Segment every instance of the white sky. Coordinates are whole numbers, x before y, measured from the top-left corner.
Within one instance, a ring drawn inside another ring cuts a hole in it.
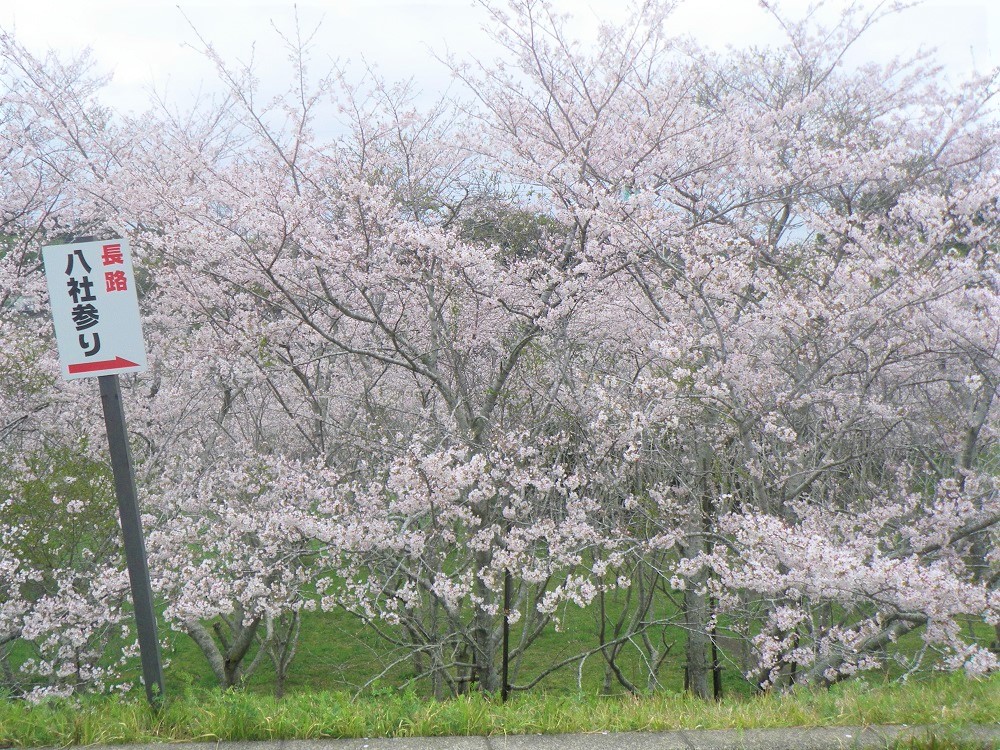
[[[198,40],[187,20],[227,59],[246,59],[253,49],[263,81],[281,81],[285,54],[271,23],[288,32],[294,27],[294,0],[263,2],[232,0],[0,0],[0,25],[38,54],[49,48],[66,51],[92,47],[101,68],[115,75],[105,97],[119,109],[144,109],[149,87],[167,91],[169,98],[184,101],[207,79],[209,88],[216,87],[209,65],[193,47]],[[302,26],[308,29],[323,21],[316,40],[316,67],[330,60],[369,60],[389,79],[413,77],[421,90],[436,94],[448,86],[449,74],[431,53],[449,50],[460,56],[492,57],[485,32],[480,27],[487,15],[471,0],[300,0],[297,4]],[[858,54],[879,59],[925,47],[937,47],[939,59],[956,78],[973,69],[984,72],[1000,65],[1000,2],[996,0],[929,0],[893,18],[876,28]],[[709,45],[762,43],[777,37],[777,25],[755,0],[685,0],[672,18],[673,32],[690,35]],[[601,18],[619,16],[625,0],[553,0],[555,5],[581,18],[581,29]],[[783,0],[783,8],[802,11],[807,0]],[[827,0],[831,8],[841,7],[847,0]]]

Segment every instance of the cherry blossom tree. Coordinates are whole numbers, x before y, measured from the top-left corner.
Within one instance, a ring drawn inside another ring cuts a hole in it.
[[[493,12],[515,65],[459,69],[486,107],[478,140],[511,178],[535,189],[543,209],[573,228],[579,244],[572,260],[588,271],[628,274],[636,285],[616,311],[616,323],[628,322],[628,308],[638,308],[634,361],[648,364],[616,373],[623,382],[637,383],[647,404],[619,396],[623,412],[646,411],[645,453],[682,506],[681,573],[688,632],[687,683],[706,696],[711,600],[727,593],[711,585],[712,566],[696,564],[745,517],[794,518],[808,497],[836,519],[846,505],[892,503],[866,486],[893,487],[899,470],[924,466],[921,453],[938,457],[931,465],[940,480],[967,473],[989,417],[995,385],[995,331],[978,328],[985,310],[995,308],[995,261],[991,255],[995,184],[992,78],[976,79],[954,94],[945,92],[924,60],[848,70],[843,54],[878,16],[851,10],[829,30],[783,20],[789,43],[781,50],[753,50],[720,60],[670,43],[651,4],[627,28],[603,30],[597,52],[581,52],[546,3],[526,2]],[[940,401],[963,401],[966,408],[948,439],[924,428],[941,422]],[[979,511],[965,519],[982,544],[996,494],[987,490],[972,503]],[[953,349],[943,331],[953,326],[972,335]],[[995,617],[986,597],[979,597],[978,616]],[[679,523],[677,513],[663,518],[664,532]],[[871,595],[854,589],[852,596],[871,605]],[[878,543],[894,549],[887,528]],[[967,578],[960,567],[953,584]],[[635,305],[636,292],[649,304]]]
[[[499,61],[450,61],[464,95],[418,108],[412,84],[388,84],[371,72],[312,75],[308,34],[288,34],[290,88],[271,99],[263,95],[251,69],[230,66],[205,44],[226,92],[181,109],[161,101],[141,117],[116,116],[96,106],[86,62],[35,58],[5,36],[4,167],[0,324],[13,344],[4,351],[2,450],[38,456],[67,451],[88,467],[99,435],[74,448],[67,425],[86,422],[78,385],[55,384],[55,360],[26,321],[44,318],[37,246],[95,228],[130,236],[140,269],[151,371],[127,385],[138,466],[146,496],[155,582],[169,624],[195,641],[222,687],[241,685],[268,658],[282,692],[302,618],[315,608],[344,608],[381,635],[437,694],[500,689],[505,578],[512,588],[513,687],[528,689],[542,677],[523,667],[532,644],[572,606],[595,608],[594,646],[563,664],[602,659],[606,681],[634,691],[660,686],[670,624],[684,628],[686,687],[705,698],[722,661],[730,658],[761,689],[834,681],[903,657],[892,644],[917,631],[926,647],[905,669],[933,661],[977,675],[997,668],[996,656],[960,628],[969,618],[1000,627],[997,465],[998,306],[995,78],[986,75],[949,88],[927,57],[851,67],[844,60],[857,39],[889,10],[849,9],[826,26],[771,12],[786,34],[784,46],[716,54],[668,36],[671,4],[647,0],[620,26],[603,25],[590,48],[571,38],[566,20],[541,0],[514,0],[482,9],[504,51]],[[84,677],[121,624],[116,553],[84,544],[103,572],[100,586],[84,586],[77,561],[48,565],[22,553],[37,528],[7,521],[31,488],[33,512],[59,504],[59,479],[14,461],[5,475],[0,644],[29,639],[59,684],[107,682]],[[639,682],[622,667],[627,651],[643,664]],[[44,579],[48,598],[30,593]],[[73,630],[82,617],[98,629]],[[39,362],[38,376],[17,364]]]

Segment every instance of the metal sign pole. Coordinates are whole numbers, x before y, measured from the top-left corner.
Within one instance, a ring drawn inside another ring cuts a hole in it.
[[[506,702],[509,697],[510,688],[509,677],[509,653],[510,631],[510,616],[512,604],[512,578],[509,568],[505,567],[503,587],[503,616],[502,639],[502,674],[501,697],[502,702]]]
[[[137,497],[136,487],[125,422],[118,374],[99,376],[100,391],[108,438],[128,571],[133,598],[145,691],[151,704],[158,707],[164,694],[163,675],[146,551]]]
[[[147,360],[128,240],[124,237],[100,240],[89,237],[79,237],[69,243],[42,247],[42,254],[63,378],[69,380],[98,376],[135,615],[145,689],[150,703],[158,707],[165,692],[147,560],[118,376],[118,372],[133,373],[146,371]]]

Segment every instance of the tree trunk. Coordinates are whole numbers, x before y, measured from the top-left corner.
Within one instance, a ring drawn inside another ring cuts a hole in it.
[[[18,693],[16,681],[14,673],[10,663],[10,648],[8,644],[0,645],[0,671],[3,681],[1,684],[11,695],[17,695]]]
[[[710,638],[707,632],[708,622],[708,598],[702,589],[707,575],[704,571],[688,580],[684,595],[684,621],[686,633],[686,689],[702,699],[709,699],[712,695],[710,688],[709,677],[711,671],[708,653]]]
[[[440,701],[444,700],[447,696],[447,684],[445,676],[444,657],[443,646],[439,643],[435,643],[431,651],[431,674],[432,692],[435,700]]]
[[[887,643],[894,642],[907,633],[925,624],[927,620],[927,616],[917,613],[907,615],[899,615],[890,620],[881,631],[869,636],[856,645],[854,653],[868,653],[881,647]],[[828,686],[838,681],[840,676],[830,674],[830,670],[837,670],[845,661],[842,651],[825,656],[816,661],[805,675],[802,681],[806,683]]]
[[[683,600],[686,643],[685,688],[700,698],[708,699],[712,696],[710,684],[711,675],[709,621],[710,616],[709,599],[706,589],[709,573],[707,569],[703,568],[687,579]],[[692,511],[688,525],[688,536],[685,547],[685,557],[696,558],[706,551],[706,533],[710,526],[711,501],[709,497],[710,488],[706,486],[703,491],[701,500]],[[707,477],[709,460],[704,457],[703,470]]]
[[[473,658],[475,665],[475,677],[478,681],[480,691],[489,693],[498,692],[501,686],[501,677],[495,658],[497,643],[494,618],[486,609],[495,602],[497,595],[477,576],[474,587],[476,595],[482,600],[475,608],[472,632],[473,640]],[[476,553],[476,570],[484,570],[488,568],[492,557],[488,551]]]
[[[227,634],[222,623],[215,623],[213,627],[219,642],[214,639],[208,629],[198,621],[192,620],[184,623],[184,629],[198,645],[222,688],[226,689],[238,686],[244,679],[252,674],[260,660],[256,657],[247,669],[243,670],[243,661],[253,643],[262,620],[258,616],[245,623],[241,613],[237,612],[228,622],[231,632]],[[259,650],[258,657],[263,653]]]
[[[278,618],[276,622],[268,615],[266,619],[266,636],[265,645],[275,670],[275,696],[280,699],[284,697],[285,687],[291,663],[296,653],[301,624],[301,617],[297,610]]]

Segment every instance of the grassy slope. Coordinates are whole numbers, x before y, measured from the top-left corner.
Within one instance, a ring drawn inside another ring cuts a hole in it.
[[[286,688],[288,693],[322,690],[358,690],[401,656],[351,616],[341,612],[308,613],[304,616],[298,652],[291,668]],[[531,647],[515,684],[525,684],[544,667],[593,648],[597,642],[597,627],[593,609],[581,610],[574,606],[567,609],[560,632],[551,627]],[[189,687],[209,688],[214,686],[214,680],[194,642],[183,634],[173,633],[168,636],[163,655],[170,661],[166,671],[168,692],[179,692]],[[592,654],[584,660],[581,683],[579,662],[575,661],[546,678],[538,687],[552,693],[571,695],[581,692],[593,694],[599,693],[604,673],[604,664],[600,654]],[[663,689],[680,691],[683,686],[684,633],[680,627],[668,627],[663,637],[674,644],[660,673]],[[391,669],[372,686],[379,692],[402,685],[412,676],[412,665],[407,661]],[[725,693],[749,695],[751,688],[741,677],[734,664],[724,664],[723,677]],[[646,684],[636,649],[629,647],[620,660],[628,677],[644,688]],[[273,689],[273,672],[265,661],[247,687],[250,692],[267,693]],[[511,642],[515,644],[519,631],[515,627]],[[417,693],[425,689],[427,685],[416,685]],[[615,683],[614,692],[622,692],[621,686]]]
[[[754,728],[883,724],[930,724],[952,727],[970,723],[996,723],[1000,704],[1000,677],[973,682],[953,674],[918,684],[893,684],[874,688],[857,682],[827,691],[800,691],[784,696],[730,699],[719,704],[699,701],[683,694],[661,693],[643,698],[560,696],[538,693],[517,697],[507,704],[481,697],[467,697],[444,702],[425,701],[410,693],[352,699],[344,693],[303,693],[278,701],[270,697],[244,692],[193,691],[170,700],[158,716],[140,699],[89,698],[80,703],[61,701],[32,707],[20,702],[0,701],[0,746],[47,746],[101,743],[114,744],[165,740],[254,740],[339,737],[471,735],[718,728]]]
[[[292,664],[286,687],[287,694],[321,691],[357,691],[403,655],[393,651],[374,633],[343,611],[309,613],[304,615],[297,657]],[[515,685],[524,685],[547,666],[594,647],[597,642],[597,606],[582,609],[571,605],[562,610],[562,624],[559,632],[550,626],[528,652],[523,668],[514,681]],[[164,655],[169,661],[166,673],[168,694],[177,694],[191,688],[204,689],[215,687],[215,682],[204,659],[191,639],[180,633],[163,633],[167,636]],[[535,688],[554,695],[600,694],[604,675],[604,661],[599,653],[585,658],[582,666],[576,661],[551,674]],[[659,673],[660,689],[679,692],[683,689],[685,634],[681,627],[669,626],[662,632],[662,640],[673,645]],[[731,655],[722,651],[721,656],[724,695],[749,697],[753,692]],[[412,674],[412,664],[406,659],[373,684],[374,693],[383,694],[406,684]],[[628,645],[619,660],[627,677],[645,689],[645,676],[638,650]],[[267,694],[274,689],[273,671],[266,660],[247,686],[249,692]],[[920,633],[911,633],[896,646],[901,653],[914,654],[923,646]],[[981,622],[976,624],[976,635],[984,645],[993,638],[993,629]],[[900,664],[890,661],[887,676],[896,677],[906,670]],[[428,688],[424,682],[411,686],[421,696]],[[933,658],[928,658],[923,674],[929,673],[934,665]],[[520,631],[515,627],[512,634],[512,644],[516,643]],[[616,681],[611,689],[615,693],[624,693]],[[874,673],[867,678],[874,682],[882,678]]]
[[[953,726],[969,723],[992,723],[1000,720],[1000,675],[985,681],[969,681],[960,675],[917,675],[906,685],[887,683],[887,676],[875,675],[825,691],[800,691],[788,696],[753,697],[734,664],[726,663],[724,673],[726,701],[708,704],[682,694],[683,631],[668,627],[664,637],[675,644],[661,673],[663,690],[647,697],[599,697],[604,665],[599,655],[589,656],[580,672],[577,663],[552,675],[531,693],[517,693],[509,704],[475,696],[444,702],[426,701],[420,685],[402,692],[396,688],[411,675],[406,661],[358,698],[351,695],[392,661],[393,656],[375,635],[343,612],[309,614],[304,621],[299,654],[291,669],[286,700],[272,699],[273,677],[266,666],[243,691],[225,694],[218,692],[202,656],[188,637],[171,633],[166,646],[168,704],[160,715],[151,713],[142,699],[87,698],[80,702],[54,702],[35,707],[0,699],[0,744],[29,747],[97,743],[115,744],[163,740],[245,740],[298,738],[663,730],[675,728],[752,728],[896,723]],[[531,650],[519,682],[523,684],[540,667],[593,646],[596,629],[594,609],[583,610],[567,608],[561,633],[551,629]],[[630,677],[641,677],[635,651],[623,660]],[[919,649],[919,635],[907,649]]]

